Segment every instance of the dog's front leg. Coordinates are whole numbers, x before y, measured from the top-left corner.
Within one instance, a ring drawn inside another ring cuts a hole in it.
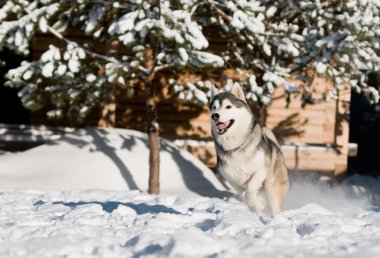
[[[260,170],[253,174],[252,176],[247,183],[247,186],[244,198],[246,203],[251,210],[256,212],[263,213],[264,209],[265,209],[266,203],[265,198],[261,195],[259,193],[259,189],[262,188],[266,175],[265,170]]]
[[[238,195],[242,202],[244,199],[244,194],[245,188],[236,184],[232,182],[229,182],[229,183],[232,187],[238,194]]]

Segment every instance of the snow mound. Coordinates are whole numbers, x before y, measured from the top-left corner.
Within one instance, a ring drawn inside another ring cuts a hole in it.
[[[149,152],[147,138],[144,133],[131,130],[102,128],[75,129],[59,139],[21,153],[9,153],[0,155],[0,188],[52,190],[95,189],[122,191],[134,190],[147,191],[149,168],[148,159]],[[162,138],[161,143],[160,183],[161,193],[165,194],[186,195],[198,195],[212,197],[224,197],[232,195],[227,188],[222,185],[210,170],[204,164],[187,152],[179,149],[173,144]]]

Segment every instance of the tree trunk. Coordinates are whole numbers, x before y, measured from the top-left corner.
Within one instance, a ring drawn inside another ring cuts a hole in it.
[[[146,103],[147,125],[147,131],[149,142],[149,185],[148,194],[159,194],[159,190],[160,186],[159,178],[160,170],[159,171],[160,160],[159,156],[160,152],[160,148],[159,129],[157,117],[157,105],[155,97],[155,89],[154,82],[147,82],[145,86],[146,88]]]

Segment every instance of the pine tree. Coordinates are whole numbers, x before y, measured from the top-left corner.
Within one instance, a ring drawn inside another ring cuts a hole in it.
[[[306,90],[315,75],[323,76],[332,81],[336,87],[325,98],[333,96],[343,83],[348,83],[358,91],[362,91],[374,104],[380,100],[377,89],[366,86],[363,70],[378,70],[380,63],[378,55],[380,40],[380,3],[374,0],[324,1],[304,1],[282,0],[275,1],[217,0],[127,0],[91,0],[70,1],[46,0],[30,1],[26,0],[0,1],[0,50],[5,47],[23,55],[28,55],[32,40],[38,32],[52,34],[66,44],[64,48],[52,45],[37,61],[25,61],[17,68],[9,71],[7,85],[19,90],[19,96],[24,106],[32,110],[39,110],[48,103],[54,107],[46,114],[52,118],[68,117],[81,120],[97,105],[104,106],[115,100],[115,87],[131,96],[137,87],[145,89],[148,123],[147,130],[151,148],[151,181],[149,193],[158,193],[159,131],[157,119],[155,82],[162,72],[169,74],[168,86],[174,90],[180,100],[206,105],[211,82],[202,80],[180,84],[176,81],[180,72],[193,73],[212,71],[219,73],[225,69],[235,69],[240,79],[226,79],[227,89],[237,80],[245,88],[249,101],[269,105],[275,87],[282,86],[288,94],[303,90],[288,81],[291,76],[304,82]],[[93,40],[101,42],[113,42],[127,50],[120,54],[98,53],[88,45],[80,44],[66,35],[73,29],[78,29]],[[215,37],[224,43],[222,51],[213,46]]]

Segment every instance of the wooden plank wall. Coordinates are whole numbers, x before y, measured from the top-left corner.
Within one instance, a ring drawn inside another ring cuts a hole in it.
[[[336,99],[312,105],[308,105],[301,109],[300,96],[295,96],[288,108],[283,108],[285,104],[285,98],[281,89],[276,90],[276,95],[282,96],[275,100],[268,110],[267,126],[272,129],[280,137],[280,141],[284,144],[282,148],[285,156],[287,165],[289,169],[294,170],[319,171],[328,173],[335,176],[339,176],[346,171],[347,167],[349,132],[349,108],[351,91],[349,85],[343,85]],[[316,96],[323,94],[328,88],[330,84],[323,79],[319,78],[314,81],[312,87],[316,92]]]
[[[337,99],[312,105],[307,105],[302,109],[301,104],[301,95],[292,95],[290,104],[286,102],[286,96],[284,91],[280,86],[275,91],[272,105],[266,110],[265,125],[273,130],[281,143],[288,168],[295,171],[318,171],[338,176],[346,171],[348,150],[348,118],[350,95],[350,89],[344,86]],[[173,140],[182,140],[180,144],[199,158],[210,167],[214,169],[216,161],[214,148],[212,144],[210,129],[209,112],[207,107],[200,108],[189,105],[174,104],[173,99],[166,93],[162,94],[158,108],[161,136]],[[145,131],[145,106],[142,93],[137,92],[137,96],[131,99],[124,98],[124,93],[120,93],[116,105],[116,127]],[[34,39],[33,50],[33,58],[37,59],[48,48],[49,44],[55,44],[59,46],[65,46],[57,39],[48,35],[40,35]],[[47,119],[45,115],[46,109],[32,114],[31,123],[37,125],[41,124],[53,126],[76,126],[68,120],[52,121]],[[316,97],[323,96],[332,85],[322,79],[316,79],[312,86],[313,92]],[[70,37],[80,42],[94,44],[96,50],[106,52],[106,44],[99,44],[79,34],[76,30]],[[94,110],[82,126],[94,126],[99,125],[101,110]]]

